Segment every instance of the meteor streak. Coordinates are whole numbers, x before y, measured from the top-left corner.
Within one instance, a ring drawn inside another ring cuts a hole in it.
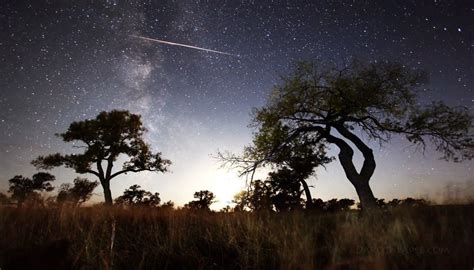
[[[233,54],[204,48],[195,46],[177,43],[163,40],[155,39],[141,36],[129,35],[132,37],[150,41],[156,42],[169,45],[178,46],[194,49],[215,53],[232,56],[239,56],[234,54]]]

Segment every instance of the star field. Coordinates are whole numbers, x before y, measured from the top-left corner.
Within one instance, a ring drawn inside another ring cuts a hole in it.
[[[115,1],[2,1],[0,12],[0,169],[0,190],[6,189],[8,179],[17,174],[31,175],[35,169],[28,163],[39,154],[74,151],[71,147],[61,142],[54,134],[65,130],[72,121],[94,117],[100,110],[127,109],[141,114],[148,131],[147,137],[154,148],[173,161],[172,173],[165,175],[149,174],[129,175],[111,185],[114,196],[135,182],[147,189],[160,192],[165,200],[171,199],[181,204],[191,199],[194,191],[206,188],[216,193],[221,206],[227,203],[243,185],[234,172],[218,169],[219,165],[211,156],[219,149],[237,151],[250,141],[251,130],[247,126],[252,108],[263,104],[269,91],[289,69],[293,61],[318,59],[343,64],[354,57],[375,61],[388,60],[400,61],[410,66],[427,69],[432,81],[420,95],[422,101],[443,100],[451,105],[473,107],[473,6],[467,1],[342,1]],[[471,162],[452,164],[437,160],[436,153],[424,156],[413,151],[404,140],[395,138],[392,144],[377,150],[378,168],[371,183],[377,196],[425,195],[451,181],[465,183],[472,181]],[[336,163],[318,172],[318,181],[313,181],[315,197],[355,197],[355,193],[342,175],[342,169]],[[133,35],[160,39],[231,53],[239,57],[211,53],[136,39]],[[72,181],[73,175],[69,170],[55,170],[59,183]]]

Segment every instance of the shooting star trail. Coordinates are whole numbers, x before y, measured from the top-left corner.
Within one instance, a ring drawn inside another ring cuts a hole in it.
[[[178,43],[162,40],[156,39],[140,36],[130,35],[130,37],[132,37],[150,41],[156,42],[169,45],[176,46],[184,47],[194,49],[200,50],[208,52],[221,54],[226,55],[239,57],[239,55],[237,55],[233,54],[205,48],[189,45]]]

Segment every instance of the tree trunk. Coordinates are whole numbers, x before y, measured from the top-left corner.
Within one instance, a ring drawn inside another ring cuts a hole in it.
[[[104,192],[105,203],[107,206],[111,206],[113,203],[112,196],[110,188],[110,181],[106,180],[101,182]]]
[[[309,207],[312,203],[312,198],[310,190],[308,185],[306,181],[304,180],[299,181],[302,183],[306,198],[306,206]]]
[[[369,210],[377,208],[376,200],[369,185],[369,181],[375,170],[376,166],[372,150],[359,139],[359,138],[342,126],[337,127],[338,132],[355,144],[357,148],[361,151],[364,157],[364,161],[360,172],[358,172],[354,165],[353,160],[354,151],[345,141],[341,139],[328,134],[326,139],[331,143],[336,144],[340,150],[338,157],[348,180],[352,183],[356,190],[363,210]]]
[[[369,179],[365,180],[359,179],[360,180],[354,182],[353,184],[355,188],[359,198],[361,205],[361,209],[366,210],[371,210],[377,208],[376,198],[375,198],[371,189],[369,185]]]

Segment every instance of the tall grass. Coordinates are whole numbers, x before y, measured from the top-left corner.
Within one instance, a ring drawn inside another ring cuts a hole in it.
[[[474,247],[474,206],[466,206],[437,206],[395,209],[388,212],[362,216],[356,211],[332,214],[303,212],[257,215],[249,213],[204,213],[181,210],[166,211],[162,210],[138,209],[131,210],[102,208],[24,209],[0,208],[0,252],[16,248],[39,246],[58,239],[68,239],[71,243],[69,256],[76,269],[111,269],[113,263],[113,269],[415,269],[472,269],[474,262],[472,254]]]

